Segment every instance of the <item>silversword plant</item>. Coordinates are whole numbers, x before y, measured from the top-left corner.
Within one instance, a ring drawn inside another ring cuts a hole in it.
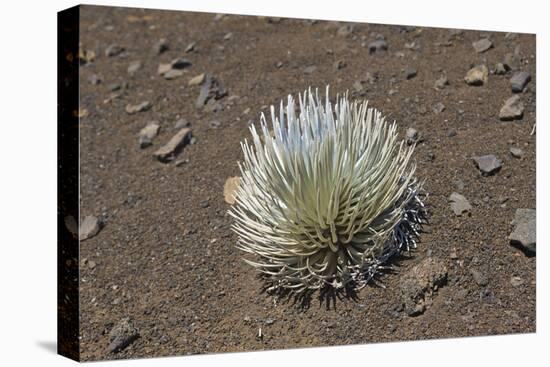
[[[324,105],[317,91],[308,90],[299,96],[299,112],[296,111],[294,98],[289,96],[286,106],[281,102],[278,117],[272,105],[271,109],[272,133],[262,113],[260,132],[251,124],[252,142],[241,142],[245,162],[240,166],[242,177],[236,196],[236,202],[230,211],[235,220],[232,228],[239,236],[237,247],[250,255],[244,260],[264,274],[270,290],[289,290],[297,293],[326,287],[359,289],[369,282],[392,256],[416,246],[416,241],[424,216],[424,207],[419,195],[420,185],[414,176],[415,166],[410,160],[415,146],[408,146],[398,139],[395,122],[389,124],[378,110],[368,107],[368,102],[349,101],[347,95],[337,97],[335,105],[331,104],[327,87]]]

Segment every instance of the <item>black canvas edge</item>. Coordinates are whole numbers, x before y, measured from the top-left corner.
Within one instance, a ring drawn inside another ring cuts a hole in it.
[[[57,132],[57,160],[58,164],[57,173],[57,233],[58,237],[57,258],[57,350],[58,354],[80,362],[79,327],[79,240],[78,236],[79,220],[79,57],[79,25],[80,7],[76,6],[57,13],[57,61],[58,65],[57,84],[58,113]]]

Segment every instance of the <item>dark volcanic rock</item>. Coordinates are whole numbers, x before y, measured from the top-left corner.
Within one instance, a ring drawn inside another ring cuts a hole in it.
[[[109,339],[110,343],[107,349],[107,353],[117,353],[119,352],[128,346],[139,337],[139,331],[134,325],[130,318],[124,318],[117,323],[109,333]]]
[[[510,81],[512,92],[517,93],[522,92],[525,87],[529,82],[531,79],[531,74],[525,71],[521,71],[519,72],[514,74],[510,80]]]
[[[405,275],[400,285],[401,297],[404,307],[405,312],[410,316],[416,316],[421,314],[431,305],[435,292],[446,283],[447,277],[447,268],[441,261],[432,257],[428,257],[412,269],[409,273]]]
[[[196,102],[196,107],[201,108],[205,106],[210,99],[218,100],[222,98],[227,95],[227,91],[221,86],[217,79],[209,74],[206,74],[202,83],[200,92]]]
[[[483,156],[474,157],[473,159],[478,168],[484,176],[492,175],[500,170],[502,163],[496,156],[492,155],[487,155]]]
[[[515,227],[509,237],[511,245],[518,247],[525,251],[528,254],[536,254],[536,209],[517,209],[515,213],[515,217],[511,224]]]

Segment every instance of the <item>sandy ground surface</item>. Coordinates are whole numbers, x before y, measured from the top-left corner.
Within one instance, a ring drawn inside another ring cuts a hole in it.
[[[511,246],[508,238],[516,208],[535,208],[535,135],[530,135],[535,119],[535,35],[508,35],[504,33],[361,24],[348,27],[343,23],[204,14],[84,6],[81,11],[81,47],[95,53],[94,60],[81,66],[81,216],[94,215],[105,223],[98,235],[81,242],[81,358],[87,360],[145,357],[397,341],[534,332],[536,324],[535,303],[535,258]],[[237,161],[242,159],[239,142],[249,135],[247,128],[250,120],[258,124],[259,114],[291,93],[296,94],[310,86],[323,88],[330,83],[332,95],[349,90],[354,98],[365,98],[397,123],[403,137],[408,127],[416,128],[423,139],[416,148],[417,177],[426,180],[430,221],[417,249],[394,262],[395,270],[379,279],[385,287],[369,286],[358,293],[356,299],[313,299],[306,309],[261,292],[262,284],[253,269],[241,261],[222,192],[226,178],[238,175]],[[509,81],[512,71],[499,76],[490,72],[484,86],[468,86],[463,80],[470,67],[484,63],[490,71],[511,52],[521,57],[520,69],[530,72],[532,79],[520,96],[525,108],[522,120],[500,122],[499,110],[512,94]],[[403,306],[401,286],[414,267],[432,260],[444,267],[446,275],[420,315],[409,316]],[[213,75],[228,94],[217,101],[216,112],[195,107],[201,86],[188,86],[189,79],[204,72]],[[151,155],[177,133],[176,120],[187,119],[195,139],[170,163],[161,163]],[[113,327],[125,318],[130,318],[140,336],[116,353],[107,352]],[[494,153],[502,162],[502,169],[492,176],[481,176],[471,157]],[[167,80],[157,73],[159,63],[168,63],[178,57],[192,62],[175,79]],[[138,143],[140,130],[153,120],[161,127],[151,146],[141,149]],[[453,191],[462,194],[473,208],[457,217],[451,209],[448,198]],[[150,101],[149,111],[127,114],[126,105]],[[493,47],[478,54],[471,43],[489,37]],[[369,52],[369,44],[383,37],[389,50]],[[166,38],[169,49],[160,54],[152,49],[161,38]],[[114,56],[105,56],[106,49],[114,43],[125,50]],[[523,158],[513,158],[509,151],[512,146],[523,149]],[[435,89],[435,81],[445,75],[450,85]],[[142,67],[129,74],[129,65],[138,60]],[[405,71],[414,67],[417,75],[407,80]],[[185,51],[194,42],[194,50]]]

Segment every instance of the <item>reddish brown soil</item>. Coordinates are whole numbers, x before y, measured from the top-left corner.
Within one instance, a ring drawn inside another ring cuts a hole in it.
[[[427,339],[529,332],[535,332],[535,259],[508,245],[515,208],[535,208],[535,135],[529,135],[535,120],[535,36],[523,34],[507,40],[504,33],[466,31],[444,46],[451,34],[448,29],[418,28],[405,30],[397,26],[356,24],[351,36],[336,35],[342,24],[284,19],[270,23],[267,18],[228,16],[215,21],[214,14],[205,14],[83,6],[81,13],[81,40],[83,47],[96,51],[96,60],[81,67],[81,107],[89,112],[81,121],[81,215],[103,216],[105,225],[98,235],[81,243],[81,355],[83,360],[145,357]],[[260,292],[263,285],[252,268],[242,262],[223,197],[224,180],[239,173],[237,163],[241,158],[239,141],[248,136],[247,121],[259,119],[259,113],[292,93],[330,84],[332,94],[353,90],[354,81],[365,78],[367,72],[379,75],[375,84],[365,84],[367,100],[397,122],[401,133],[414,126],[425,139],[416,149],[417,176],[426,180],[431,226],[422,234],[418,249],[396,263],[396,271],[380,278],[386,288],[371,286],[359,292],[357,300],[341,298],[327,304],[314,297],[307,310]],[[522,67],[534,77],[521,97],[526,107],[522,121],[500,122],[497,113],[510,94],[509,75],[490,75],[486,86],[470,87],[462,80],[472,64],[485,63],[491,69],[519,44],[523,61]],[[424,314],[413,318],[394,310],[400,302],[399,284],[410,269],[429,255],[441,260],[448,267],[448,280]],[[205,112],[194,107],[200,86],[187,87],[188,79],[204,71],[213,74],[229,92],[222,112]],[[151,154],[175,134],[174,123],[180,116],[188,120],[198,143],[187,146],[177,159],[189,159],[181,165],[159,163]],[[125,316],[133,318],[141,336],[119,354],[106,354],[110,328]],[[182,77],[168,81],[157,75],[158,64],[182,56],[193,62]],[[503,169],[494,176],[482,177],[470,157],[493,153],[503,161]],[[152,147],[139,149],[137,133],[151,120],[159,121],[162,128]],[[455,190],[465,196],[473,206],[470,216],[455,217],[446,198]],[[377,34],[383,35],[390,46],[387,54],[371,54],[360,43],[374,41]],[[122,96],[106,103],[109,83],[127,81],[130,87]],[[150,100],[153,109],[132,115],[125,113],[126,104]],[[482,36],[489,36],[495,47],[478,55],[471,44]],[[153,54],[151,46],[161,38],[168,39],[171,49],[160,55]],[[124,55],[106,58],[104,49],[114,42],[126,48]],[[478,269],[489,278],[488,286],[477,286],[469,270]],[[441,91],[434,89],[434,81],[445,73],[451,84]],[[134,75],[126,73],[130,61],[140,60],[144,66]],[[519,146],[525,151],[523,159],[510,157],[510,146]],[[419,74],[411,80],[404,80],[403,69],[414,66]],[[184,50],[191,41],[197,42],[197,51],[185,54]],[[92,73],[103,78],[97,86],[87,82]],[[447,108],[438,115],[431,108],[440,101]],[[523,279],[521,287],[510,284],[512,275]],[[341,58],[347,66],[337,71],[334,63]],[[318,67],[309,75],[302,70],[309,64]],[[420,50],[406,49],[405,44],[415,41]],[[216,130],[209,125],[214,119],[222,123]],[[456,180],[463,180],[464,189],[457,189]],[[450,128],[456,129],[456,136],[447,136]],[[255,337],[261,326],[263,339]]]

